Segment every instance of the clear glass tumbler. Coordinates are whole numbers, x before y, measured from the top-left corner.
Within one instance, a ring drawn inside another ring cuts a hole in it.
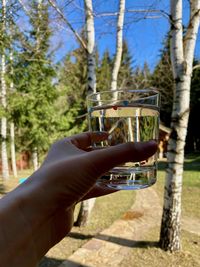
[[[146,90],[127,90],[105,91],[92,94],[87,97],[88,117],[90,131],[106,131],[109,135],[108,140],[92,144],[96,148],[106,147],[128,142],[140,142],[152,140],[158,141],[159,131],[159,110],[160,100],[159,93],[155,90],[144,89]],[[148,187],[152,185],[156,182],[157,168],[157,154],[155,154],[146,161],[140,162],[128,162],[112,169],[98,180],[97,185],[121,190],[140,189]]]

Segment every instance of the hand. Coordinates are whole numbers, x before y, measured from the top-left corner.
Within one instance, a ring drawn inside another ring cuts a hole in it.
[[[114,191],[99,188],[95,184],[96,180],[111,168],[120,164],[130,161],[141,161],[146,159],[156,152],[157,146],[154,141],[142,143],[130,143],[114,146],[99,150],[90,151],[91,143],[107,139],[107,133],[83,133],[72,137],[63,139],[53,144],[44,162],[38,171],[33,174],[29,179],[12,192],[5,197],[4,202],[14,199],[17,204],[17,209],[19,214],[18,218],[22,218],[22,222],[24,226],[21,239],[15,232],[17,238],[15,251],[18,249],[23,249],[23,253],[27,255],[26,258],[19,258],[16,266],[34,266],[49,249],[63,238],[70,230],[73,224],[73,212],[76,203],[81,200],[106,194]],[[8,256],[15,252],[8,252]],[[20,253],[16,253],[16,257],[19,257]]]

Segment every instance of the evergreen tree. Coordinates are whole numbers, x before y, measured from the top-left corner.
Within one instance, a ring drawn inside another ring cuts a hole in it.
[[[132,67],[132,58],[129,51],[128,46],[126,41],[124,41],[123,44],[122,57],[121,64],[119,69],[118,78],[118,89],[133,89],[132,82],[132,76],[133,72]],[[100,62],[97,74],[97,91],[101,91],[110,90],[111,79],[113,66],[113,58],[111,58],[108,50],[107,49],[104,53]]]
[[[66,56],[65,61],[64,59],[64,64],[60,66],[59,75],[59,83],[58,87],[60,91],[65,93],[67,97],[62,96],[59,100],[62,104],[64,99],[65,103],[65,106],[61,115],[65,117],[65,123],[66,123],[65,127],[67,135],[71,135],[83,131],[87,129],[86,113],[87,111],[86,106],[87,84],[87,55],[85,50],[81,46]]]
[[[190,108],[190,112],[188,128],[186,143],[186,151],[187,151],[191,152],[200,151],[200,128],[196,126],[199,119],[198,117],[198,113],[200,109],[200,67],[196,67],[198,68],[194,69],[192,78],[191,83],[191,89]],[[194,66],[199,66],[200,62],[200,61],[196,60],[194,62]]]
[[[109,91],[110,89],[111,80],[111,76],[112,66],[111,67],[112,61],[110,57],[109,52],[110,51],[106,50],[103,55],[102,59],[100,62],[99,67],[97,71],[97,91]]]
[[[151,85],[159,90],[161,94],[161,108],[160,113],[161,121],[163,121],[168,127],[170,124],[172,108],[173,98],[174,87],[172,70],[170,58],[169,43],[169,37],[168,35],[165,41],[163,50],[161,50],[161,55],[160,60],[154,70],[151,80]]]
[[[133,89],[132,80],[132,75],[133,71],[131,66],[132,64],[132,58],[129,51],[127,42],[124,39],[123,44],[122,58],[121,63],[118,76],[118,88],[121,89],[129,89],[127,88]]]
[[[26,32],[26,38],[29,45],[25,46],[21,43],[22,47],[18,51],[17,58],[15,58],[15,64],[14,73],[16,90],[11,97],[11,102],[12,108],[11,113],[16,126],[18,126],[18,133],[20,140],[20,144],[21,149],[26,149],[33,151],[36,147],[40,152],[48,149],[49,145],[52,141],[56,126],[58,122],[56,117],[54,104],[57,94],[55,87],[52,82],[55,72],[50,58],[47,57],[51,32],[49,25],[48,5],[40,1],[30,1],[30,32]]]
[[[147,63],[145,63],[143,69],[142,69],[139,67],[136,68],[133,72],[132,78],[132,82],[134,89],[139,89],[137,90],[149,88],[150,86],[150,78],[151,76],[149,68]]]

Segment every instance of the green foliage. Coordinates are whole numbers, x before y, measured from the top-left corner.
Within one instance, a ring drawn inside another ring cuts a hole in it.
[[[129,51],[128,46],[125,40],[123,43],[123,47],[122,58],[120,67],[118,77],[118,88],[121,89],[133,89],[132,86],[132,66],[131,68],[132,62],[132,58]]]
[[[161,94],[161,108],[160,112],[161,120],[166,124],[164,125],[170,126],[172,108],[173,102],[173,98],[174,86],[172,68],[170,58],[169,42],[169,38],[168,35],[164,43],[164,47],[161,51],[161,55],[160,60],[155,68],[155,69],[151,78],[151,85],[159,90]]]
[[[161,110],[160,115],[161,119],[165,124],[166,126],[170,126],[172,109],[173,102],[174,88],[174,82],[170,58],[169,39],[168,35],[164,43],[164,47],[161,51],[161,56],[160,60],[155,68],[151,78],[151,85],[159,90],[161,94]],[[198,121],[198,112],[200,108],[200,67],[193,70],[193,75],[191,81],[191,87],[190,110],[190,115],[188,125],[186,143],[186,152],[199,151],[200,149],[200,132],[199,127],[196,126],[196,122]],[[195,59],[194,66],[199,65],[199,61]]]
[[[133,89],[132,84],[133,75],[132,64],[132,58],[129,51],[126,41],[123,42],[123,47],[122,58],[120,67],[118,75],[118,89]],[[108,50],[106,50],[103,55],[102,58],[99,63],[97,74],[97,91],[109,91],[110,89],[111,84],[112,72],[114,62],[114,58],[112,58],[109,54]]]
[[[150,86],[150,82],[151,76],[149,68],[147,63],[145,63],[143,68],[142,69],[138,67],[134,70],[132,80],[132,86],[133,88],[138,90],[143,89],[149,88]]]
[[[106,50],[103,55],[101,60],[99,64],[99,66],[97,70],[97,91],[108,91],[110,90],[111,82],[112,64],[112,61],[110,57],[109,52],[110,51]]]
[[[30,3],[31,7],[31,17],[30,19],[31,29],[29,33],[28,32],[30,45],[29,49],[21,43],[21,48],[15,55],[13,66],[14,70],[13,76],[15,88],[15,91],[10,93],[9,102],[10,119],[13,121],[18,129],[18,144],[22,149],[25,148],[32,151],[36,146],[40,152],[47,149],[52,140],[58,121],[56,116],[54,103],[59,94],[52,82],[55,75],[55,71],[52,65],[50,58],[47,57],[49,46],[49,41],[50,35],[48,11],[46,4],[41,4],[41,6],[36,5],[34,0]]]
[[[189,120],[187,137],[186,142],[187,143],[186,147],[186,151],[200,151],[200,129],[197,125],[198,120],[199,122],[198,113],[200,109],[200,67],[197,67],[193,72],[191,83],[191,89],[190,108],[190,115]],[[194,66],[199,66],[200,62],[200,61],[195,60],[194,62]]]
[[[58,90],[66,93],[60,97],[57,103],[57,107],[62,106],[62,116],[64,116],[63,120],[65,121],[65,130],[67,135],[75,134],[79,132],[87,130],[86,111],[87,113],[86,105],[86,101],[87,87],[86,89],[87,81],[87,58],[86,51],[81,47],[71,53],[66,56],[64,63],[60,66],[59,73],[59,81]]]

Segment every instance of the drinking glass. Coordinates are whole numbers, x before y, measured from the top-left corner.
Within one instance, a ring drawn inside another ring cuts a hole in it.
[[[93,143],[92,145],[95,149],[102,148],[128,142],[141,142],[155,140],[158,142],[159,130],[159,111],[160,99],[159,94],[156,90],[147,89],[143,90],[126,90],[104,91],[91,94],[87,97],[88,117],[90,131],[105,131],[109,134],[108,139],[99,143]],[[156,153],[146,161],[138,162],[128,162],[114,168],[97,180],[99,186],[122,190],[136,189],[140,189],[148,187],[152,185],[156,182],[157,168],[157,153]]]

